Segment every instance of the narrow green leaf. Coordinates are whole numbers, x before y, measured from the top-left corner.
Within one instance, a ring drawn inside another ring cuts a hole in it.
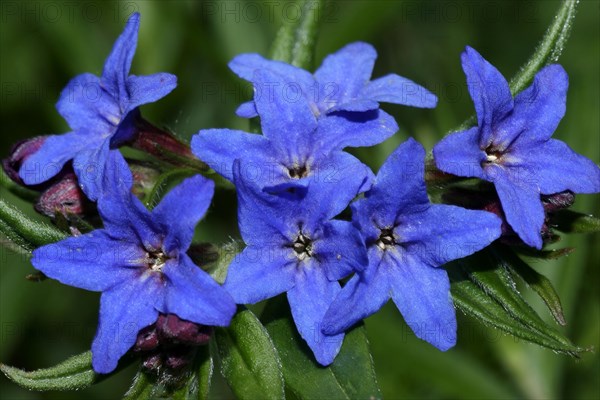
[[[549,309],[554,319],[561,325],[566,325],[562,306],[558,295],[554,287],[548,278],[536,271],[532,268],[509,249],[504,247],[503,253],[508,265],[513,272],[522,278],[522,280],[540,296]]]
[[[269,301],[263,313],[263,319],[280,356],[282,363],[282,369],[286,387],[286,392],[299,399],[313,399],[317,398],[340,399],[371,399],[380,398],[381,394],[376,380],[373,363],[365,333],[364,327],[357,327],[347,334],[345,341],[334,363],[326,368],[321,366],[316,362],[312,353],[302,338],[298,334],[284,296]]]
[[[0,199],[0,221],[3,222],[2,227],[6,228],[7,225],[10,229],[8,233],[3,229],[2,231],[7,237],[27,250],[31,250],[40,246],[57,242],[67,237],[65,233],[47,224],[35,221],[25,215],[15,207],[7,203],[4,199]]]
[[[91,353],[89,351],[70,358],[54,367],[28,372],[2,364],[0,364],[0,370],[10,379],[19,385],[27,389],[39,391],[62,390],[76,390],[88,387],[100,380],[102,376],[95,373],[92,368],[91,361]]]
[[[197,399],[200,400],[208,400],[209,395],[212,381],[212,377],[214,369],[214,364],[213,359],[210,353],[208,346],[204,346],[199,349],[197,357],[199,361],[199,366],[196,371],[198,388]]]
[[[554,21],[547,30],[542,40],[534,53],[528,61],[513,78],[510,83],[510,87],[513,94],[517,94],[526,88],[532,81],[536,73],[546,65],[557,62],[561,55],[570,34],[576,13],[576,10],[579,0],[563,0],[562,4],[555,16]]]
[[[270,56],[271,59],[283,61],[304,69],[309,69],[313,67],[315,45],[317,37],[320,21],[324,13],[324,0],[303,0],[295,2],[302,11],[298,18],[288,19],[279,30],[273,44]]]
[[[561,210],[550,216],[550,224],[557,230],[567,233],[595,233],[600,232],[600,218],[584,214],[569,210]]]
[[[124,395],[123,400],[146,400],[151,399],[156,390],[155,382],[144,372],[140,370],[136,375],[133,380],[132,385]]]
[[[281,362],[267,331],[253,313],[249,310],[242,310],[233,318],[228,328],[216,328],[215,333],[215,343],[220,362],[220,371],[227,381],[237,398],[253,400],[258,398],[265,399],[284,399],[284,385],[281,370]]]
[[[560,249],[540,250],[529,248],[523,248],[515,249],[518,253],[523,255],[529,257],[545,260],[551,260],[558,259],[562,257],[566,256],[574,252],[576,248],[570,247]]]
[[[30,243],[23,238],[16,232],[5,222],[0,218],[0,231],[6,238],[0,237],[0,245],[5,248],[12,250],[14,252],[25,255],[30,256],[33,249]]]
[[[511,80],[509,84],[512,94],[516,95],[526,88],[532,81],[536,73],[542,69],[546,65],[557,62],[563,50],[570,33],[576,13],[576,8],[580,0],[563,0],[563,1],[555,17],[535,51],[527,62],[521,67],[519,71]],[[473,116],[458,127],[450,132],[462,131],[476,124],[476,117]]]
[[[488,324],[515,336],[522,338],[553,350],[575,356],[582,350],[570,342],[566,337],[544,322],[522,297],[516,289],[514,282],[508,273],[506,260],[497,257],[488,250],[484,250],[470,257],[448,264],[447,269],[450,275],[452,283],[452,292],[456,305],[467,314],[475,317]]]
[[[26,188],[16,183],[9,178],[6,174],[3,168],[0,168],[0,186],[5,188],[13,194],[18,197],[29,202],[34,202],[40,197],[40,193]]]

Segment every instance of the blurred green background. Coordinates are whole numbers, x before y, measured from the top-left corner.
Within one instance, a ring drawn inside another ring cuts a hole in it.
[[[0,158],[7,155],[12,142],[35,135],[66,132],[68,128],[53,106],[68,79],[82,72],[101,73],[103,63],[131,11],[141,11],[142,17],[138,48],[131,72],[138,75],[167,71],[178,75],[179,87],[165,99],[143,108],[144,116],[188,139],[201,128],[223,127],[245,129],[248,122],[233,115],[238,104],[248,99],[251,91],[226,68],[227,61],[240,52],[256,52],[266,55],[282,18],[295,18],[295,9],[285,6],[286,1],[81,1],[1,1],[0,78],[1,113]],[[326,9],[317,51],[317,66],[325,55],[354,40],[372,42],[379,54],[374,76],[395,72],[428,87],[441,99],[435,111],[383,105],[399,121],[401,131],[382,145],[355,152],[375,170],[398,144],[413,135],[430,149],[439,138],[473,113],[458,57],[466,44],[474,47],[510,78],[531,54],[559,6],[559,1],[351,1],[331,2]],[[366,322],[379,380],[385,398],[457,398],[600,399],[600,359],[597,352],[584,353],[579,361],[503,335],[460,315],[458,345],[445,354],[415,339],[394,307],[389,305]],[[21,257],[2,249],[0,255],[0,362],[28,369],[44,368],[88,349],[96,328],[99,295],[52,282],[30,283],[23,278],[34,269]],[[597,163],[600,159],[600,2],[593,0],[582,0],[569,42],[560,61],[570,75],[567,115],[554,135]],[[558,261],[533,263],[534,268],[550,277],[562,299],[568,324],[564,331],[579,346],[600,348],[599,235],[565,237],[556,247],[577,246],[575,253]],[[134,371],[130,369],[92,388],[78,393],[36,393],[24,391],[0,376],[0,396],[4,399],[96,399],[117,398],[125,392]],[[217,191],[213,208],[198,229],[200,238],[222,243],[238,235],[235,219],[235,197],[232,191]],[[598,196],[578,196],[574,209],[600,215]],[[213,390],[214,398],[231,398],[225,384],[219,380]],[[32,208],[0,188],[0,194],[34,216]],[[539,300],[531,296],[531,303],[548,321],[552,319]]]

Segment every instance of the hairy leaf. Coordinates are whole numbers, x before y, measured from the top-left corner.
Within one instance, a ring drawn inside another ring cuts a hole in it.
[[[567,233],[593,233],[600,232],[600,218],[584,214],[569,210],[562,210],[550,216],[550,224],[558,230]]]

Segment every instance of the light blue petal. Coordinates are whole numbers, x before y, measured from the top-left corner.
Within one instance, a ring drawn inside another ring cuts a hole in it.
[[[379,102],[384,102],[423,108],[435,108],[437,104],[437,97],[432,93],[423,87],[407,79],[395,74],[391,74],[371,81],[360,93],[361,98],[370,99]]]
[[[331,282],[326,277],[315,265],[301,270],[296,279],[296,285],[287,292],[288,299],[295,324],[301,336],[312,350],[318,363],[324,366],[331,364],[341,347],[344,335],[343,333],[332,336],[322,334],[324,315],[335,298],[340,291],[340,286],[338,282]]]
[[[475,127],[465,131],[450,134],[437,143],[433,149],[433,154],[436,165],[441,171],[458,176],[484,178],[485,175],[481,164],[486,161],[487,155],[479,146],[480,136],[480,128]]]
[[[483,58],[477,51],[472,48],[467,46],[466,50],[461,54],[462,66],[466,76],[469,92],[474,103],[477,115],[479,128],[481,133],[480,140],[481,147],[485,149],[491,144],[494,137],[497,125],[513,110],[513,99],[507,82],[500,72],[492,65]]]
[[[121,104],[125,114],[137,107],[141,105],[154,102],[168,95],[177,85],[177,76],[167,73],[158,73],[146,76],[140,76],[130,75],[126,81],[126,85],[128,97],[125,104]]]
[[[450,284],[447,272],[443,269],[431,267],[410,256],[398,254],[388,258],[390,264],[387,268],[394,268],[390,274],[392,294],[392,298],[405,320],[417,337],[428,342],[444,352],[456,344],[457,330],[456,316],[450,292]]]
[[[147,254],[135,243],[114,239],[106,230],[96,230],[90,233],[76,237],[72,237],[59,242],[41,247],[35,250],[31,261],[34,267],[49,277],[57,280],[64,284],[92,291],[105,291],[121,283],[135,279],[138,273],[134,267],[143,265]]]
[[[117,366],[119,360],[135,343],[139,331],[155,322],[158,317],[158,312],[154,306],[158,298],[162,297],[161,288],[152,278],[133,282],[125,282],[121,285],[103,293],[101,299],[99,325],[92,346],[92,365],[95,372],[104,374],[112,372]]]
[[[162,271],[167,278],[165,305],[164,313],[174,313],[183,319],[204,325],[215,326],[227,326],[236,311],[236,306],[234,301],[227,291],[216,282],[212,277],[195,265],[185,253],[180,253],[178,262],[167,262]]]
[[[297,265],[299,260],[294,254],[294,250],[290,247],[282,247],[282,244],[274,240],[272,244],[264,243],[261,247],[249,245],[242,252],[235,256],[229,267],[224,287],[239,304],[253,304],[272,297],[289,290],[294,286]]]
[[[171,190],[152,211],[152,217],[157,223],[161,225],[163,230],[168,233],[163,244],[163,248],[168,252],[176,250],[187,250],[193,238],[196,226],[205,214],[209,207],[214,193],[214,182],[200,175],[196,175],[183,181],[183,182]]]

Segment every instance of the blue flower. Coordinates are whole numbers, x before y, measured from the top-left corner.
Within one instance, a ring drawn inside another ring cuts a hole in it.
[[[438,169],[454,175],[479,178],[493,183],[500,199],[507,222],[525,243],[538,249],[542,247],[541,231],[545,217],[540,194],[552,194],[569,190],[576,193],[594,193],[600,191],[600,168],[590,160],[576,153],[563,142],[551,138],[566,110],[566,96],[568,85],[568,76],[560,65],[549,65],[537,73],[531,86],[513,98],[508,84],[500,72],[472,48],[468,47],[462,55],[462,65],[477,114],[478,126],[446,137],[432,150]]]
[[[110,180],[110,190],[98,201],[98,209],[104,223],[104,228],[34,250],[32,261],[34,266],[48,276],[65,284],[89,290],[102,292],[98,329],[92,345],[92,361],[94,370],[99,373],[110,373],[117,365],[118,361],[134,344],[139,331],[157,320],[159,313],[176,314],[179,318],[203,325],[227,326],[236,310],[235,303],[228,293],[206,273],[196,266],[186,253],[194,234],[194,228],[209,206],[214,188],[214,183],[200,176],[187,179],[165,196],[161,202],[150,213],[130,191],[131,179],[127,165],[122,157],[111,158],[105,179]]]
[[[365,193],[365,197],[352,204],[353,220],[363,237],[368,253],[368,267],[351,278],[331,305],[323,320],[323,332],[327,334],[338,334],[362,319],[376,312],[391,298],[394,302],[417,337],[427,341],[443,351],[454,345],[456,340],[456,318],[450,294],[450,285],[447,272],[440,266],[452,260],[469,255],[483,248],[500,236],[501,220],[491,213],[469,210],[454,206],[429,204],[424,179],[424,148],[411,138],[392,154],[380,169],[372,189]]]
[[[348,45],[325,58],[320,68],[312,75],[307,71],[283,62],[268,60],[257,54],[243,54],[235,57],[228,66],[240,77],[255,84],[260,83],[259,89],[266,90],[263,82],[257,82],[255,75],[256,70],[267,70],[281,75],[285,80],[279,89],[286,93],[286,98],[292,102],[298,102],[299,98],[304,98],[319,121],[322,137],[337,142],[340,147],[350,146],[354,147],[371,146],[382,142],[397,131],[397,126],[392,117],[379,109],[379,102],[385,102],[424,108],[435,108],[438,98],[424,88],[407,79],[393,73],[371,81],[371,76],[377,54],[374,48],[367,43],[357,42]],[[240,105],[236,113],[242,117],[251,118],[261,114],[255,100]],[[368,121],[372,124],[377,124],[382,128],[375,130],[363,123]]]
[[[331,201],[339,203],[338,212],[342,211],[358,193],[367,189],[373,174],[370,169],[353,156],[342,151],[338,141],[333,140],[322,133],[316,119],[307,102],[303,98],[294,103],[287,100],[283,88],[284,81],[280,75],[267,70],[257,70],[254,79],[259,85],[271,85],[271,90],[255,97],[256,106],[260,114],[263,135],[253,134],[235,130],[223,129],[214,129],[202,130],[192,138],[192,152],[229,181],[233,181],[233,164],[236,159],[240,159],[242,172],[240,177],[273,194],[295,191],[302,196],[310,182],[314,191],[318,191]],[[364,122],[365,127],[376,133],[382,131],[377,121]]]
[[[136,48],[140,16],[136,13],[130,17],[123,32],[117,40],[105,63],[101,78],[89,73],[82,74],[71,80],[63,90],[56,106],[59,113],[66,119],[72,131],[66,134],[49,136],[39,151],[27,159],[21,168],[20,175],[25,183],[29,185],[39,184],[56,175],[69,160],[73,160],[74,170],[84,191],[89,198],[96,201],[102,193],[102,178],[109,152],[119,151],[115,148],[133,137],[135,120],[138,114],[138,106],[156,101],[171,92],[176,86],[176,76],[166,73],[159,73],[148,76],[128,75]]]
[[[367,262],[365,248],[359,234],[350,222],[330,219],[338,213],[335,204],[309,186],[305,197],[300,201],[262,193],[240,176],[241,172],[240,164],[237,160],[234,166],[234,180],[237,188],[239,201],[238,218],[241,234],[247,246],[230,264],[224,287],[230,292],[236,302],[245,304],[258,302],[286,292],[296,326],[300,334],[312,350],[317,361],[324,366],[330,364],[341,347],[343,335],[326,336],[321,333],[321,321],[327,309],[340,290],[339,280],[355,270],[363,269]]]

